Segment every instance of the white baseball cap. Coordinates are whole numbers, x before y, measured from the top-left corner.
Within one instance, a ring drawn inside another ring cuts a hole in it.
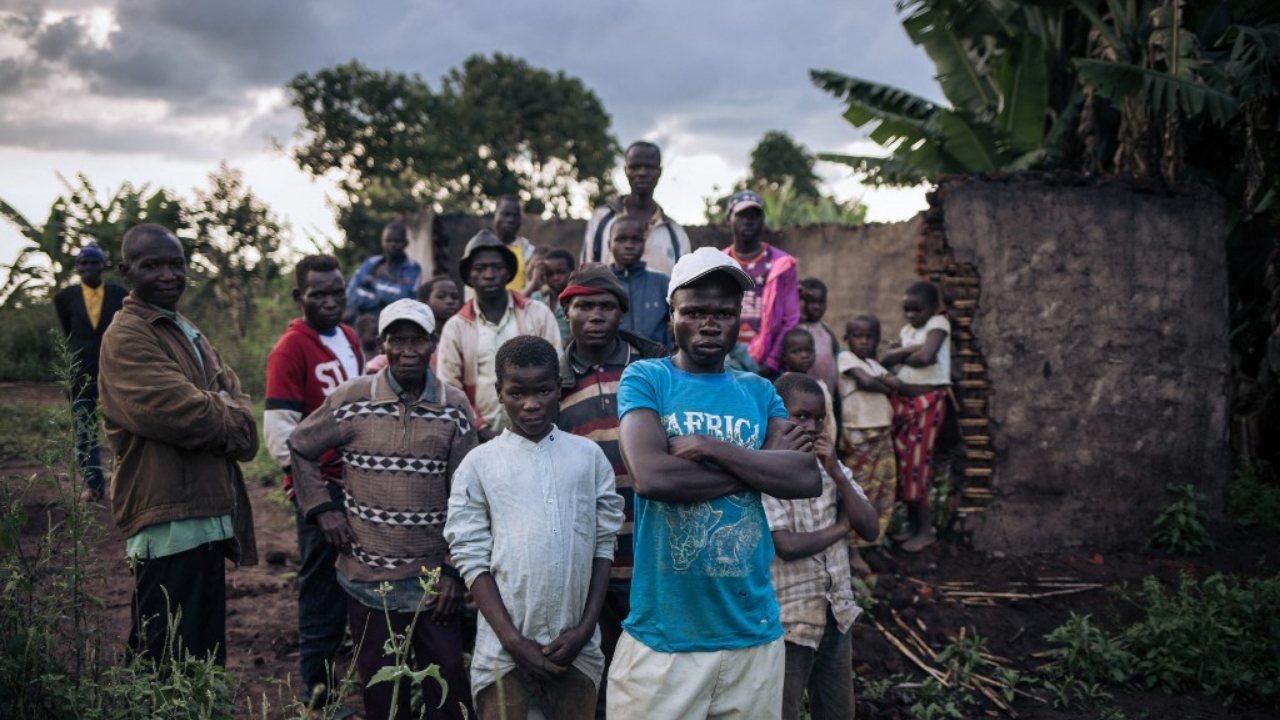
[[[724,272],[736,280],[744,292],[754,289],[755,284],[752,278],[744,271],[735,260],[723,252],[710,247],[703,247],[681,257],[672,270],[667,299],[669,303],[675,291],[692,283],[714,272]]]
[[[379,315],[378,324],[378,333],[380,337],[395,322],[403,320],[411,322],[419,326],[429,335],[435,331],[435,320],[433,312],[426,304],[414,299],[402,299],[394,302],[384,308]]]

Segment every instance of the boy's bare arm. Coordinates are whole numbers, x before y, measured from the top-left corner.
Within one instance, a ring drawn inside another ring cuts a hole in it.
[[[776,555],[784,561],[794,561],[817,554],[844,538],[850,529],[847,519],[842,513],[834,524],[816,531],[808,532],[800,532],[785,530],[772,531],[772,535]]]
[[[620,422],[620,446],[624,462],[631,477],[636,495],[651,500],[679,503],[701,502],[748,489],[747,485],[733,475],[672,454],[668,446],[668,439],[656,412],[648,408],[627,413]]]
[[[853,487],[851,481],[842,473],[832,475],[841,499],[841,507],[846,518],[850,529],[855,532],[863,539],[869,541],[874,541],[878,538],[880,530],[878,513],[868,500],[864,499]]]
[[[484,571],[471,584],[471,592],[478,608],[493,629],[502,647],[511,655],[517,666],[538,680],[545,681],[565,672],[568,667],[556,664],[544,655],[544,646],[522,635],[515,626],[502,599],[500,591],[490,572]]]
[[[608,558],[594,558],[588,595],[580,623],[575,627],[560,634],[542,649],[542,653],[554,664],[566,667],[570,665],[593,636],[604,601],[607,590],[612,560]]]
[[[799,427],[780,417],[769,419],[764,446],[761,450],[753,450],[707,436],[693,435],[671,438],[670,445],[672,454],[697,462],[709,461],[755,490],[783,499],[806,498],[817,497],[821,492],[821,479],[811,453],[813,444]]]

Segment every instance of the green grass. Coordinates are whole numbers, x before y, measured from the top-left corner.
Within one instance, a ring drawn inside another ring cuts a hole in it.
[[[68,437],[70,430],[70,413],[59,405],[0,403],[0,460],[16,460],[37,463],[41,458],[43,449],[47,448],[51,441]]]

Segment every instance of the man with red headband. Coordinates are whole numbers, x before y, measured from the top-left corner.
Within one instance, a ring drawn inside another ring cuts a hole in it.
[[[606,672],[621,633],[621,624],[628,614],[633,560],[631,527],[634,519],[634,491],[620,452],[616,395],[619,381],[625,368],[636,360],[663,357],[668,353],[663,345],[619,328],[629,309],[630,298],[626,289],[607,266],[600,264],[581,268],[569,276],[567,285],[559,297],[569,319],[570,339],[561,362],[560,376],[561,386],[560,414],[557,424],[565,432],[590,438],[597,443],[613,467],[616,491],[624,499],[624,523],[618,535],[608,589],[599,620]],[[603,704],[607,685],[602,678],[600,697]]]

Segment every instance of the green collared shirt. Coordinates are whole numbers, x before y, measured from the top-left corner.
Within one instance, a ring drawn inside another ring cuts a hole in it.
[[[416,399],[410,397],[397,381],[390,369],[387,370],[386,377],[390,388],[397,396],[402,404],[408,407],[419,400],[424,400],[428,402],[436,402],[436,384],[434,376],[429,367],[425,374],[423,394]]]

